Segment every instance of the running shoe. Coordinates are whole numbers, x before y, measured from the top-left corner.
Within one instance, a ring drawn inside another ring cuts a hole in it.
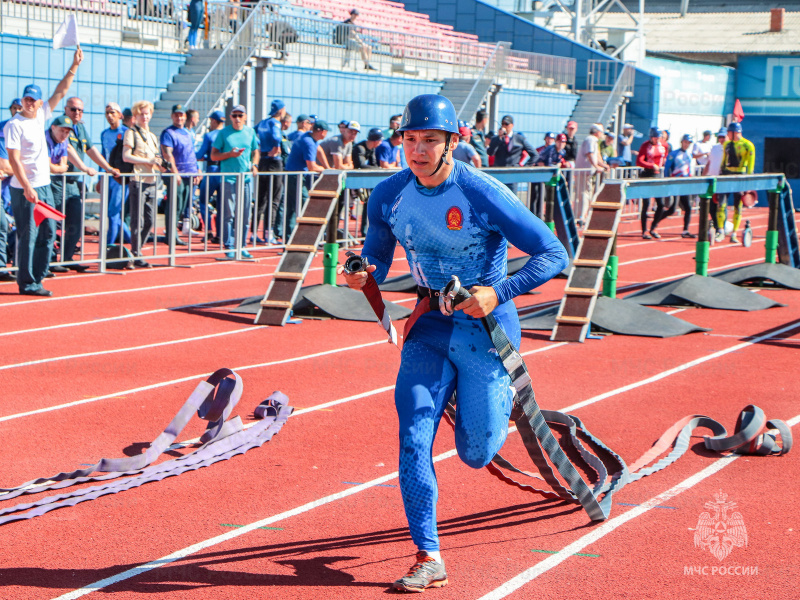
[[[648,240],[652,239],[652,237],[649,233],[645,232],[642,234],[642,238],[646,240]]]
[[[243,249],[241,252],[241,257],[245,259],[252,259],[253,257],[248,251]]]
[[[652,230],[651,229],[650,233],[653,238],[657,239],[661,239],[661,236],[656,231]]]
[[[692,239],[697,237],[697,235],[692,233],[688,231],[684,231],[681,235],[682,238]]]
[[[733,232],[730,237],[730,242],[733,243],[738,243],[739,241],[736,232]]]
[[[717,230],[714,238],[715,242],[721,242],[723,241],[725,236],[723,230]]]
[[[444,566],[423,551],[419,551],[416,555],[416,562],[409,570],[404,577],[394,582],[393,587],[396,590],[408,592],[423,592],[425,589],[433,587],[442,587],[447,585],[448,581]]]

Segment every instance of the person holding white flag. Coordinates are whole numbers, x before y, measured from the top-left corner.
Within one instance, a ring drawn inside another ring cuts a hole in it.
[[[53,49],[59,49],[74,46],[80,47],[78,36],[77,25],[74,14],[70,14],[59,27],[54,36],[53,41]]]
[[[45,124],[51,117],[54,110],[67,93],[83,59],[83,52],[79,47],[75,52],[71,66],[47,102],[43,100],[41,87],[34,84],[27,85],[22,95],[22,109],[5,125],[4,130],[10,165],[14,174],[10,184],[12,208],[17,228],[18,246],[17,264],[18,268],[17,283],[21,294],[39,296],[51,296],[51,292],[42,287],[41,281],[47,271],[55,235],[55,225],[51,219],[45,219],[40,226],[53,229],[47,236],[37,236],[38,230],[34,220],[34,208],[39,200],[51,206],[55,206],[50,187],[50,162],[45,134]]]

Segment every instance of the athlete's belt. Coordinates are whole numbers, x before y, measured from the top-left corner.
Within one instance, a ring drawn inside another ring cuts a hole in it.
[[[267,442],[280,430],[294,409],[288,405],[288,398],[280,392],[275,392],[255,409],[255,415],[262,420],[245,431],[239,415],[228,421],[231,412],[241,397],[243,386],[239,375],[228,369],[219,369],[205,381],[201,382],[166,428],[149,446],[146,452],[132,457],[113,459],[104,459],[84,469],[33,480],[11,489],[0,489],[0,501],[24,495],[65,488],[82,483],[115,480],[111,482],[59,495],[49,496],[31,503],[21,504],[0,510],[0,525],[41,515],[55,509],[73,505],[201,468],[246,452]],[[209,424],[200,439],[201,446],[193,452],[156,465],[151,465],[163,452],[167,451],[195,413]],[[92,476],[96,471],[106,474]]]
[[[515,404],[512,415],[528,454],[542,476],[532,475],[515,467],[498,454],[486,468],[498,478],[521,489],[548,497],[581,504],[593,521],[605,520],[610,514],[613,494],[627,484],[659,471],[676,461],[687,451],[693,431],[700,427],[710,429],[713,435],[703,437],[706,448],[716,451],[763,455],[783,455],[790,451],[792,444],[792,431],[782,420],[766,420],[762,410],[750,404],[741,411],[733,436],[729,436],[723,425],[707,416],[691,415],[674,424],[647,452],[630,466],[618,455],[590,432],[578,417],[560,412],[540,409],[536,401],[531,379],[524,361],[497,323],[493,315],[489,314],[481,320],[511,380],[515,396]],[[437,308],[445,297],[455,306],[471,296],[454,275],[451,283],[439,292],[422,288],[418,289],[420,300],[406,325],[406,336],[419,315]],[[596,483],[592,488],[587,484],[552,433],[550,424],[567,427],[569,435],[565,437],[580,456],[587,467],[597,475]],[[502,469],[521,475],[546,481],[553,490],[543,490],[519,482],[505,474]],[[601,459],[586,448],[577,433],[607,453],[614,470],[610,473]],[[445,413],[449,423],[454,426],[455,394]],[[551,462],[567,485],[563,485],[555,475]],[[670,448],[669,453],[659,460],[655,460]]]

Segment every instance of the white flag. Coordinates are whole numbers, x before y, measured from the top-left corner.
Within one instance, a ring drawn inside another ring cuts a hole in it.
[[[74,14],[70,14],[58,28],[53,39],[53,48],[56,49],[79,45],[77,26]]]

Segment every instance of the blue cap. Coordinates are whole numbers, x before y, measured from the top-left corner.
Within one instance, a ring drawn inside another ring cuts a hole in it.
[[[684,134],[681,140],[683,141],[694,142],[694,139],[692,135],[690,134]]]
[[[224,114],[219,110],[214,110],[209,116],[209,118],[213,119],[221,123],[223,123],[225,120]]]
[[[451,101],[446,97],[435,94],[424,94],[415,97],[408,103],[402,116],[401,126],[396,130],[399,132],[419,130],[439,130],[452,133],[458,133],[458,122],[455,109]]]
[[[322,130],[328,131],[331,129],[330,128],[327,122],[321,119],[316,119],[314,123],[313,129],[317,131]]]
[[[70,129],[74,129],[74,124],[71,118],[65,115],[61,115],[53,121],[52,126],[69,128]]]
[[[661,130],[655,127],[652,127],[649,132],[649,137],[660,137],[662,132],[661,131]]]
[[[544,137],[544,139],[552,138],[555,139],[556,135],[554,132],[547,132]]]
[[[17,98],[13,99],[9,107],[10,108],[14,106],[18,106],[22,107],[21,98]]]
[[[319,119],[318,115],[314,114],[310,114],[309,117],[309,121],[310,119],[313,123],[314,122],[318,119]]]
[[[457,123],[458,128],[461,129],[462,127],[466,127],[468,128],[469,126],[467,122],[463,120],[458,120]]]
[[[34,84],[28,84],[24,89],[22,97],[25,98],[31,98],[35,100],[39,100],[42,99],[42,90],[38,85]]]
[[[305,121],[309,121],[311,120],[309,116],[305,114],[301,114],[297,116],[296,121],[298,124]]]
[[[740,122],[733,122],[728,125],[727,130],[728,132],[741,133],[742,131],[742,126]]]
[[[727,137],[727,131],[725,127],[723,127],[717,132],[716,137]]]
[[[269,116],[275,115],[275,114],[285,107],[285,103],[280,99],[276,99],[271,102]]]
[[[374,127],[369,130],[367,138],[368,141],[378,141],[382,140],[384,136],[382,130],[378,127]]]
[[[344,119],[340,121],[338,125],[341,129],[341,127],[347,128],[350,122],[349,120],[345,119]]]

